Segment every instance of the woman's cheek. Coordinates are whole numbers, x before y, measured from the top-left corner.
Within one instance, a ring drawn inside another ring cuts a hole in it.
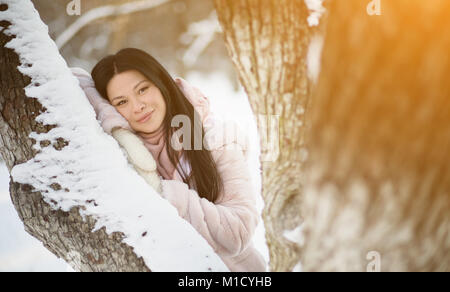
[[[123,108],[119,110],[119,112],[127,121],[131,121],[130,120],[131,115],[129,110],[125,108]]]

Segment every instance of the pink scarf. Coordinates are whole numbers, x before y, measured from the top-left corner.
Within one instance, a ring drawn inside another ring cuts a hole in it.
[[[137,133],[142,139],[146,148],[150,151],[156,162],[157,166],[158,173],[165,179],[172,180],[174,175],[175,167],[170,161],[167,150],[167,146],[164,140],[164,128],[162,123],[159,128],[153,132],[149,133],[145,133],[141,132]]]

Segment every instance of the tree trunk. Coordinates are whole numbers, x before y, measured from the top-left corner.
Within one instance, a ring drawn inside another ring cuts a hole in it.
[[[60,55],[55,44],[48,35],[48,30],[29,0],[11,0],[4,4],[0,4],[0,43],[0,71],[1,75],[0,120],[1,153],[11,174],[10,192],[13,203],[25,225],[25,230],[44,243],[49,250],[69,263],[77,271],[151,271],[224,271],[228,269],[206,240],[185,220],[178,215],[176,208],[163,198],[138,175],[115,139],[104,133],[95,118],[95,114],[76,78]]]
[[[301,168],[306,157],[304,146],[304,119],[310,92],[310,82],[307,77],[306,56],[311,37],[317,29],[309,27],[307,20],[309,12],[303,0],[264,0],[216,0],[215,5],[224,34],[226,46],[238,73],[239,78],[248,95],[253,112],[257,118],[258,128],[261,138],[262,192],[265,203],[263,217],[270,256],[270,270],[275,271],[290,271],[299,260],[299,247],[284,237],[284,232],[296,228],[301,222],[299,211],[302,198]],[[271,130],[276,130],[276,135],[272,137],[279,145],[274,148],[266,144],[268,137],[272,135]],[[273,151],[277,152],[279,146],[279,155],[273,155]],[[271,128],[278,123],[279,128]]]
[[[301,268],[306,271],[353,270],[412,271],[449,270],[450,182],[449,160],[450,132],[449,74],[450,22],[446,14],[450,9],[450,4],[446,0],[424,1],[326,1],[330,17],[324,25],[325,39],[322,70],[318,84],[313,87],[306,77],[306,49],[315,31],[307,26],[307,10],[303,1],[237,1],[215,0],[216,6],[228,49],[255,114],[280,115],[280,155],[277,160],[263,163],[263,194],[266,206],[263,215],[273,271],[291,270],[301,257]],[[284,231],[297,227],[303,220],[301,249],[282,238]],[[381,16],[370,16],[376,12],[374,2],[380,2]],[[264,138],[264,121],[258,121],[259,132]],[[307,152],[307,164],[303,163]]]
[[[107,234],[104,228],[91,233],[96,221],[87,215],[85,222],[80,215],[78,207],[72,208],[70,212],[54,211],[51,206],[44,201],[41,193],[34,190],[31,186],[14,182],[11,176],[10,187],[10,193],[12,201],[25,227],[26,231],[45,244],[43,245],[57,256],[62,258],[78,271],[149,271],[142,258],[138,258],[131,247],[121,242],[124,234],[118,233]],[[45,111],[36,98],[27,97],[23,88],[30,84],[31,79],[18,71],[17,67],[20,63],[18,56],[13,50],[4,47],[13,37],[4,34],[3,30],[12,24],[7,21],[1,21],[2,31],[0,35],[0,71],[1,77],[0,114],[0,151],[9,171],[16,165],[23,163],[33,158],[37,152],[31,148],[35,141],[27,136],[32,132],[46,133],[56,126],[43,124],[35,121],[36,116]],[[62,149],[70,142],[62,139],[58,143],[42,145],[44,147],[53,147],[58,150]],[[0,12],[8,9],[7,3],[0,5]],[[53,189],[59,189],[60,185],[54,184]]]
[[[368,16],[366,1],[332,1],[324,46],[322,73],[313,95],[310,115],[311,129],[307,134],[307,143],[310,155],[308,162],[303,206],[305,246],[302,252],[302,266],[305,271],[450,271],[450,158],[449,154],[450,138],[450,60],[449,56],[450,44],[450,2],[446,0],[423,1],[419,0],[397,0],[393,1],[381,1],[381,16]]]

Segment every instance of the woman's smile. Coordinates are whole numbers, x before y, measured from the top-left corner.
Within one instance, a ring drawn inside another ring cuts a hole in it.
[[[154,110],[153,111],[147,114],[142,118],[137,121],[140,123],[144,123],[146,122],[152,117]]]

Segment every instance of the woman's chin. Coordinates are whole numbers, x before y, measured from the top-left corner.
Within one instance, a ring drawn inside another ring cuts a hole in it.
[[[136,132],[150,133],[155,131],[159,128],[152,124],[149,125],[143,124],[139,125],[135,125],[137,126],[133,127]]]

